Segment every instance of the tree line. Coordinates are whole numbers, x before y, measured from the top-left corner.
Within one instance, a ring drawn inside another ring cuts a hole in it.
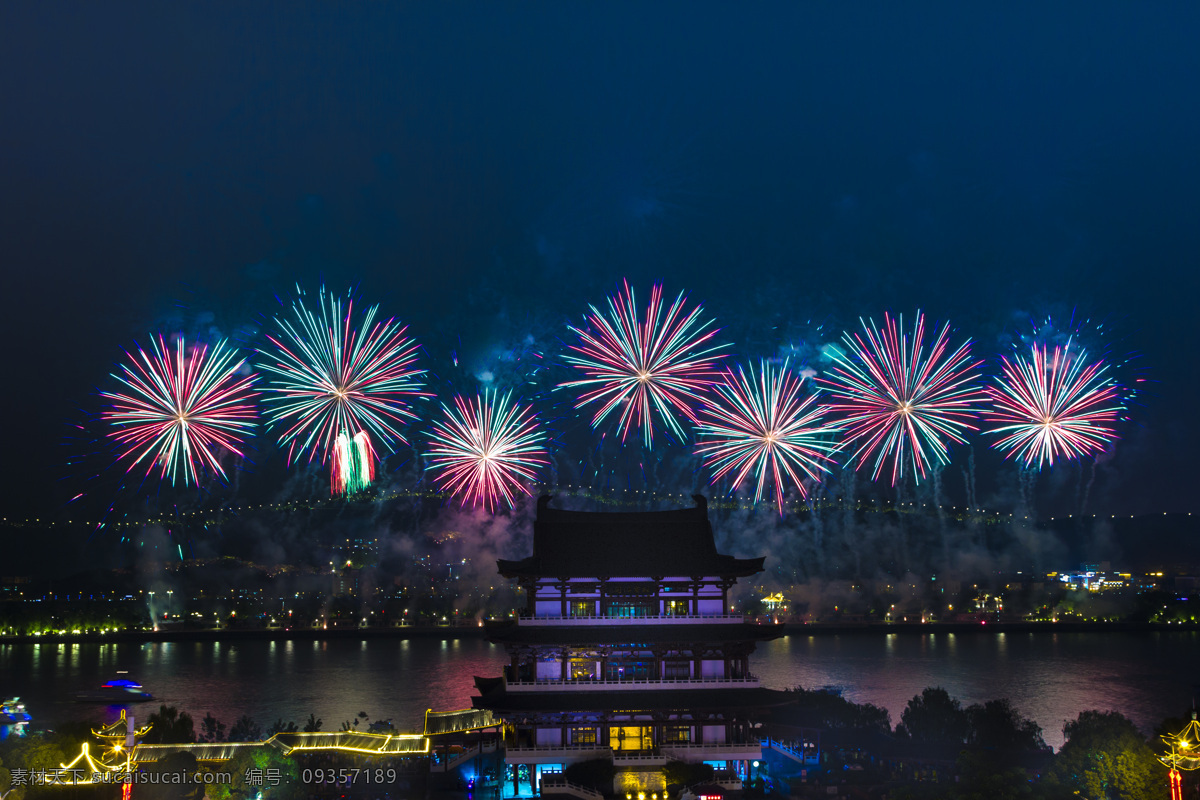
[[[1167,769],[1157,760],[1159,737],[1182,730],[1191,714],[1163,720],[1149,740],[1129,718],[1116,711],[1086,710],[1063,725],[1064,744],[1056,754],[1045,742],[1040,725],[1025,716],[1006,698],[965,706],[941,687],[928,687],[909,701],[893,729],[888,711],[872,704],[856,704],[829,690],[795,688],[795,702],[775,713],[773,720],[784,725],[822,730],[823,765],[815,772],[834,782],[891,783],[888,796],[897,800],[983,800],[1081,800],[1156,800],[1167,795]]]

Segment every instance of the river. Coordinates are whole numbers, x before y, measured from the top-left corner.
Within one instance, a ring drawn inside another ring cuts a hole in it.
[[[247,713],[265,727],[276,718],[303,723],[311,712],[323,721],[323,730],[335,730],[362,711],[372,719],[390,718],[403,730],[419,730],[424,711],[469,707],[474,675],[497,676],[506,661],[503,650],[480,639],[420,637],[291,641],[0,644],[0,694],[22,697],[38,728],[74,719],[97,721],[113,716],[115,709],[69,702],[72,692],[95,687],[124,669],[155,694],[156,700],[136,707],[140,717],[167,702],[191,713],[197,722],[209,711],[227,725]],[[1193,685],[1200,682],[1200,632],[970,633],[886,633],[866,631],[840,634],[792,635],[761,645],[750,663],[764,685],[772,688],[837,686],[852,701],[873,703],[889,709],[894,725],[908,700],[926,686],[942,686],[966,704],[1005,696],[1043,728],[1046,741],[1057,748],[1062,743],[1062,723],[1086,709],[1116,710],[1128,715],[1148,734],[1164,716],[1181,713],[1191,701]]]

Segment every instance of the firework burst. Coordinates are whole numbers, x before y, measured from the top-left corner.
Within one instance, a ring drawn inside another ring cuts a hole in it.
[[[201,345],[188,349],[183,336],[177,337],[173,351],[161,335],[151,341],[151,351],[139,349],[136,355],[127,351],[128,360],[114,376],[124,387],[118,391],[100,393],[114,404],[100,415],[116,428],[109,435],[124,449],[119,458],[132,458],[128,471],[147,461],[147,475],[158,465],[161,478],[169,477],[173,485],[180,478],[185,485],[199,483],[200,472],[208,471],[226,479],[217,455],[224,449],[241,456],[242,439],[252,431],[255,424],[253,375],[240,376],[246,360],[237,358],[236,352],[221,341],[211,348]]]
[[[607,315],[591,305],[586,329],[571,327],[580,342],[569,347],[575,353],[564,358],[587,377],[559,385],[584,389],[577,401],[576,409],[595,403],[599,406],[591,422],[597,428],[609,415],[619,411],[618,430],[623,441],[632,427],[641,427],[646,446],[651,447],[656,420],[679,439],[686,438],[679,419],[698,420],[694,408],[719,374],[717,368],[723,347],[710,343],[716,332],[711,321],[701,321],[702,305],[685,313],[686,294],[681,292],[668,309],[664,305],[662,285],[653,286],[645,316],[639,319],[633,290],[625,282],[621,291],[609,297]]]
[[[708,401],[701,409],[700,438],[696,451],[713,471],[713,481],[719,481],[730,475],[735,490],[752,474],[755,478],[755,503],[761,501],[768,477],[772,480],[779,513],[783,515],[784,475],[797,488],[802,498],[808,495],[801,476],[819,482],[838,447],[831,439],[838,428],[827,424],[822,420],[827,408],[815,405],[815,395],[801,397],[802,378],[791,373],[786,361],[777,371],[764,361],[756,375],[752,366],[748,375],[739,367],[737,373],[725,372],[724,381],[714,387],[718,399]]]
[[[969,339],[952,351],[949,342],[950,325],[944,325],[927,346],[924,315],[918,311],[911,337],[903,333],[903,322],[886,313],[882,330],[872,322],[863,322],[863,333],[843,336],[848,353],[830,348],[835,365],[828,379],[820,381],[836,399],[829,407],[840,414],[848,446],[857,446],[851,457],[859,469],[873,460],[873,480],[878,480],[886,465],[891,464],[891,481],[893,485],[910,469],[918,481],[925,476],[933,461],[948,463],[948,442],[965,443],[965,433],[975,430],[976,406],[987,399],[977,384],[979,361],[971,361]]]
[[[352,437],[344,431],[339,433],[335,442],[333,453],[332,484],[331,489],[334,494],[348,494],[361,491],[369,486],[374,480],[374,453],[366,431],[360,431]]]
[[[1072,352],[1070,340],[1065,347],[1054,347],[1052,355],[1047,345],[1033,345],[1029,357],[1001,358],[1002,375],[987,390],[993,406],[983,412],[987,419],[999,425],[986,432],[1003,436],[993,446],[1029,466],[1053,465],[1055,459],[1076,459],[1103,451],[1116,437],[1113,425],[1123,409],[1115,382],[1105,375],[1107,367],[1103,362],[1086,364],[1086,350],[1078,349]]]
[[[273,377],[266,389],[270,426],[279,430],[279,443],[288,448],[289,465],[307,451],[309,458],[332,462],[337,472],[338,437],[343,435],[353,444],[361,433],[367,433],[378,443],[388,448],[407,442],[399,428],[417,417],[410,405],[414,398],[426,396],[421,379],[425,371],[415,368],[418,346],[406,334],[407,329],[393,319],[377,320],[378,306],[370,306],[355,325],[353,299],[334,298],[321,288],[315,313],[299,298],[293,305],[293,320],[278,319],[279,334],[267,336],[275,348],[262,354],[270,359],[259,367]],[[368,440],[365,453],[375,454]],[[334,480],[335,491],[341,482]]]
[[[548,464],[545,435],[540,429],[531,408],[511,402],[511,392],[502,395],[486,391],[474,400],[456,395],[453,408],[443,405],[444,419],[433,422],[429,454],[432,460],[427,468],[436,472],[435,480],[440,490],[462,496],[462,504],[482,505],[493,513],[502,500],[512,507],[516,492],[530,494],[520,481],[533,481],[538,468]]]

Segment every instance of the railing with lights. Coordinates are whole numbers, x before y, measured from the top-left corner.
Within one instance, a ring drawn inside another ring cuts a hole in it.
[[[700,622],[710,624],[739,624],[747,621],[743,614],[677,614],[634,616],[609,616],[591,615],[585,616],[535,615],[524,612],[518,616],[519,625],[524,626],[576,625],[584,626],[668,625]]]
[[[698,678],[618,680],[578,679],[568,680],[506,681],[507,692],[581,692],[618,689],[623,690],[700,689],[724,687],[747,688],[756,688],[760,685],[758,676],[750,675],[745,677],[727,678]]]
[[[650,750],[643,750],[639,751],[613,751],[612,756],[614,764],[618,766],[663,766],[667,763],[668,757],[661,752]]]
[[[591,743],[587,744],[550,746],[514,745],[505,745],[505,759],[507,763],[539,763],[549,759],[575,758],[582,760],[607,759],[612,755],[612,749],[606,746]]]
[[[602,800],[603,796],[601,793],[589,788],[569,782],[561,773],[544,773],[541,778],[540,785],[543,796],[554,794],[574,796],[583,800]]]
[[[706,760],[710,759],[731,760],[758,759],[762,757],[762,747],[759,743],[739,742],[713,743],[674,743],[661,745],[660,750],[667,757],[682,760]]]

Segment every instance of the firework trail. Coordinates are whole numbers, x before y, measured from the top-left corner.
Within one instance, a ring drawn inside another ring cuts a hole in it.
[[[829,407],[843,415],[840,422],[846,432],[847,444],[858,446],[851,456],[859,469],[873,460],[872,480],[878,480],[886,465],[891,464],[891,482],[894,486],[909,468],[919,481],[926,476],[933,462],[948,464],[948,441],[964,444],[967,431],[975,431],[976,405],[987,399],[975,383],[981,362],[971,360],[969,339],[952,351],[949,342],[950,324],[944,325],[927,346],[924,315],[918,311],[911,337],[903,332],[903,319],[886,314],[882,330],[872,322],[863,321],[863,333],[842,336],[849,353],[829,348],[836,365],[828,378],[820,382],[838,400]]]
[[[360,431],[352,437],[345,431],[338,434],[333,450],[332,483],[331,489],[334,494],[349,494],[364,490],[374,481],[374,453],[366,431]]]
[[[772,481],[776,502],[782,516],[785,484],[784,476],[806,497],[802,475],[819,483],[838,447],[831,439],[838,428],[822,421],[827,407],[814,405],[815,395],[801,397],[802,378],[791,373],[786,362],[776,371],[765,360],[756,375],[752,366],[748,374],[739,367],[737,373],[725,372],[724,381],[715,385],[716,399],[708,401],[701,409],[702,420],[698,428],[700,442],[695,449],[713,471],[714,483],[730,475],[735,489],[753,474],[755,483],[755,503],[761,501],[768,478]]]
[[[396,320],[377,321],[378,306],[370,306],[355,325],[353,299],[334,298],[321,288],[315,313],[299,298],[293,303],[293,320],[277,319],[279,334],[267,336],[275,348],[262,354],[270,359],[259,367],[274,377],[265,389],[271,428],[279,429],[279,445],[287,447],[289,465],[307,452],[309,458],[332,462],[336,487],[338,437],[342,435],[355,442],[360,433],[369,433],[375,442],[389,449],[407,441],[398,428],[417,417],[411,408],[412,399],[426,395],[421,378],[426,372],[415,367],[418,347]],[[373,458],[376,451],[368,440],[366,452]],[[352,472],[361,478],[361,468]]]
[[[257,375],[239,376],[245,362],[222,340],[211,348],[201,345],[188,350],[183,335],[177,337],[173,352],[162,337],[151,339],[152,351],[139,349],[136,355],[126,351],[129,362],[120,366],[123,374],[113,375],[125,388],[114,392],[100,393],[114,404],[100,416],[116,427],[109,435],[124,449],[119,458],[132,458],[128,471],[147,460],[147,476],[158,465],[161,478],[169,477],[173,485],[180,478],[185,485],[199,483],[200,471],[210,471],[225,480],[226,476],[217,456],[224,449],[241,456],[242,439],[253,430],[255,417],[253,385]]]
[[[1105,375],[1107,367],[1103,361],[1087,364],[1085,349],[1073,351],[1069,340],[1067,345],[1050,349],[1044,345],[1032,345],[1030,357],[1001,358],[1002,375],[986,390],[993,406],[983,412],[988,420],[999,425],[986,432],[1003,436],[992,445],[1028,467],[1052,466],[1056,459],[1075,459],[1100,453],[1117,438],[1113,425],[1123,409],[1115,382]]]
[[[583,372],[587,377],[559,385],[585,389],[575,405],[577,409],[593,403],[600,404],[590,424],[596,428],[611,414],[620,408],[618,428],[623,441],[632,427],[641,427],[646,447],[652,446],[655,418],[681,441],[685,436],[679,417],[698,422],[694,407],[717,378],[722,345],[711,345],[717,329],[710,329],[712,321],[701,321],[702,305],[685,312],[686,295],[682,291],[665,311],[661,284],[653,286],[645,317],[639,318],[634,294],[627,281],[620,292],[608,298],[608,315],[591,305],[586,330],[570,326],[580,343],[569,347],[576,355],[565,355],[565,361]]]
[[[511,508],[517,492],[530,494],[521,481],[534,481],[538,468],[548,464],[546,438],[530,408],[511,402],[511,391],[502,396],[486,391],[474,399],[455,396],[454,409],[443,404],[444,418],[432,424],[429,470],[435,471],[435,481],[439,489],[462,497],[462,505],[481,505],[494,514],[502,499]]]

